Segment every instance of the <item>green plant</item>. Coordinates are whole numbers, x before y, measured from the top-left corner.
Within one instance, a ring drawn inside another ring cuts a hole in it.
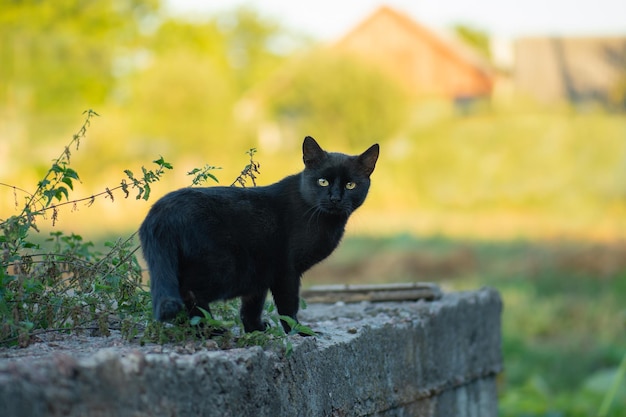
[[[71,149],[79,149],[80,141],[84,138],[93,117],[98,115],[95,111],[87,109],[84,123],[58,158],[56,158],[34,192],[30,193],[20,188],[2,184],[28,195],[19,214],[0,220],[0,246],[1,250],[0,277],[0,315],[3,319],[0,329],[0,344],[12,344],[27,345],[33,336],[50,331],[89,330],[107,334],[112,326],[131,333],[137,323],[148,318],[149,295],[144,287],[142,270],[135,256],[134,234],[127,238],[105,243],[106,253],[95,250],[93,242],[85,242],[80,234],[65,235],[62,231],[52,232],[43,245],[34,243],[30,235],[31,231],[40,232],[37,223],[51,213],[52,225],[56,222],[60,206],[68,204],[76,205],[82,201],[89,206],[99,197],[114,199],[114,192],[120,190],[128,198],[132,189],[136,191],[136,198],[148,199],[150,195],[150,184],[159,180],[165,171],[173,167],[162,158],[154,161],[158,168],[151,170],[142,167],[142,177],[137,177],[129,170],[125,171],[127,177],[116,186],[85,198],[70,200],[69,196],[75,181],[81,181],[78,173],[70,167]]]
[[[289,336],[300,335],[314,336],[317,334],[309,327],[298,323],[290,317],[277,314],[274,302],[266,301],[264,308],[264,316],[270,321],[266,330],[243,333],[243,325],[239,316],[240,300],[234,298],[233,300],[213,302],[211,306],[211,312],[200,308],[202,316],[188,317],[186,313],[181,312],[174,322],[174,325],[153,321],[148,324],[140,340],[141,345],[148,342],[164,344],[169,343],[179,343],[189,341],[205,341],[210,339],[216,342],[217,347],[221,349],[238,348],[257,346],[282,350],[289,357],[293,351],[293,345]],[[289,334],[284,333],[281,321],[287,322],[291,327]],[[305,309],[306,304],[302,303]]]
[[[239,313],[241,303],[239,298],[225,301],[218,301],[211,304],[211,311],[200,308],[202,316],[187,317],[187,313],[181,312],[174,322],[174,325],[157,322],[151,322],[142,336],[140,343],[150,342],[157,343],[179,342],[193,340],[198,340],[202,341],[210,339],[214,340],[219,348],[224,349],[253,346],[269,347],[283,350],[288,357],[292,352],[293,346],[289,336],[299,335],[316,336],[315,332],[309,327],[297,322],[290,317],[278,314],[274,303],[268,300],[265,304],[263,313],[267,323],[267,328],[264,332],[258,331],[244,333]],[[291,331],[287,334],[282,328],[281,320],[290,325]],[[306,304],[303,299],[300,305],[302,309],[306,308]]]
[[[626,380],[626,352],[622,359],[619,367],[616,371],[610,386],[605,395],[598,411],[598,417],[603,417],[607,416],[610,410],[613,403],[617,397],[618,392],[621,384]]]
[[[256,148],[250,148],[246,153],[249,157],[249,164],[246,165],[239,175],[231,184],[231,186],[240,185],[241,187],[245,187],[248,179],[253,183],[253,186],[256,186],[256,174],[259,174],[260,164],[254,160],[254,156],[257,152]]]

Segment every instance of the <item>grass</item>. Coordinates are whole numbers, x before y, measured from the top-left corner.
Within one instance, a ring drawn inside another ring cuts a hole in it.
[[[376,225],[376,231],[407,230],[421,234],[451,233],[468,236],[557,236],[562,235],[611,239],[625,236],[626,228],[624,203],[626,194],[626,117],[622,114],[595,112],[580,113],[564,109],[543,109],[518,105],[514,108],[495,108],[467,117],[459,117],[440,109],[424,121],[418,117],[426,111],[418,107],[414,122],[394,138],[382,143],[380,160],[373,176],[373,186],[364,211],[368,221]]]
[[[353,282],[418,281],[428,280],[438,282],[447,289],[462,290],[490,286],[500,290],[505,306],[502,324],[505,370],[500,379],[500,415],[513,417],[596,416],[611,387],[626,351],[626,247],[623,243],[602,244],[579,241],[486,241],[454,239],[438,236],[419,239],[405,234],[382,238],[351,237],[346,240],[329,260],[306,274],[304,284],[344,281]],[[626,416],[626,380],[622,379],[606,416]]]

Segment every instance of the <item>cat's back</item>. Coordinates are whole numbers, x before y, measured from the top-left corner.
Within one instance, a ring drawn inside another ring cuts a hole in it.
[[[244,211],[252,210],[254,205],[260,208],[271,203],[271,198],[260,190],[243,188],[229,187],[189,187],[173,191],[165,195],[154,204],[151,210],[151,215],[169,215],[192,216],[200,215],[206,218],[207,215],[235,214]]]
[[[251,189],[219,186],[217,187],[190,187],[178,189],[167,194],[157,201],[153,207],[157,208],[186,211],[201,208],[205,209],[222,208],[232,208],[242,204],[242,202],[247,202],[255,200],[259,201],[262,200],[262,193],[255,192]]]
[[[266,228],[268,224],[276,225],[285,215],[285,208],[288,204],[286,201],[292,193],[290,189],[298,182],[294,179],[286,179],[270,186],[246,188],[234,187],[188,187],[173,191],[165,195],[154,204],[145,220],[161,223],[166,223],[172,226],[193,224],[202,227],[210,224],[214,227],[244,225],[257,225]]]

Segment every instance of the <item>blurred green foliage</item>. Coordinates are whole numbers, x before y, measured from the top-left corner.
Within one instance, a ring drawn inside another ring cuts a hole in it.
[[[286,57],[272,50],[273,38],[282,33],[276,23],[264,20],[254,12],[243,9],[194,23],[170,19],[160,12],[158,2],[153,0],[85,2],[65,0],[53,3],[3,1],[0,7],[1,79],[0,112],[23,131],[22,146],[43,144],[68,128],[75,114],[86,106],[98,107],[103,114],[122,113],[131,123],[124,126],[124,136],[106,142],[110,149],[130,139],[152,143],[154,139],[181,145],[180,152],[187,152],[194,147],[204,152],[210,145],[236,138],[237,128],[233,120],[233,106],[242,93],[273,70]]]
[[[394,82],[358,62],[336,56],[325,50],[302,59],[294,58],[291,52],[311,44],[304,36],[288,31],[277,22],[250,9],[243,8],[191,21],[172,18],[164,14],[157,0],[83,2],[64,0],[53,4],[32,1],[0,3],[0,25],[1,61],[0,118],[5,119],[9,132],[20,136],[12,141],[14,158],[24,160],[32,148],[55,140],[69,129],[75,115],[85,107],[98,108],[117,135],[95,145],[96,152],[111,163],[124,163],[156,148],[175,159],[190,152],[207,154],[219,144],[243,144],[242,149],[255,145],[258,125],[267,118],[293,128],[287,141],[299,142],[306,133],[339,143],[362,144],[380,141],[397,131],[406,119],[406,99]],[[133,149],[129,152],[119,152],[129,142]]]
[[[456,24],[453,29],[456,35],[482,55],[483,57],[488,59],[491,58],[490,39],[488,33],[474,27],[463,24]]]
[[[150,138],[177,144],[174,153],[183,154],[192,151],[207,153],[221,143],[240,142],[244,129],[239,127],[235,112],[236,104],[251,86],[264,79],[287,58],[272,49],[272,43],[281,34],[279,26],[271,21],[266,21],[250,10],[241,9],[235,12],[198,23],[170,20],[163,22],[146,44],[149,63],[144,70],[135,72],[129,82],[128,96],[122,106],[127,113],[134,114],[132,131]]]
[[[412,175],[409,179],[418,195],[429,205],[456,207],[464,209],[505,206],[512,208],[525,208],[542,207],[560,211],[570,208],[587,209],[593,206],[624,202],[626,190],[626,118],[598,113],[581,114],[568,111],[542,111],[538,109],[496,109],[478,116],[453,120],[450,116],[437,121],[417,124],[411,132],[410,143],[403,154],[399,155],[401,171],[407,172],[410,164]]]
[[[291,66],[278,73],[266,86],[267,90],[262,93],[268,103],[270,118],[288,129],[291,135],[296,135],[300,132],[310,132],[339,148],[364,149],[374,143],[388,138],[399,131],[408,121],[408,98],[399,85],[378,71],[351,57],[322,50],[313,52],[297,59]]]
[[[89,1],[61,0],[53,2],[44,2],[33,0],[18,1],[2,0],[0,4],[0,77],[3,81],[3,87],[0,91],[0,103],[15,110],[28,113],[49,112],[62,115],[67,113],[68,107],[78,103],[99,105],[105,102],[116,84],[115,70],[120,60],[128,57],[141,42],[141,26],[157,12],[158,0],[137,0],[125,1],[115,0]]]

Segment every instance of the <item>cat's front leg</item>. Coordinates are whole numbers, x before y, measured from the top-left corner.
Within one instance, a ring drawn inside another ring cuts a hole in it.
[[[279,315],[291,317],[296,323],[299,323],[297,316],[300,301],[299,298],[299,293],[300,279],[297,277],[290,277],[278,283],[271,288],[272,293]],[[281,324],[288,335],[292,331],[291,327],[288,323],[281,319]]]
[[[242,304],[240,311],[240,317],[244,326],[245,333],[256,331],[265,331],[268,326],[267,322],[261,320],[261,316],[267,295],[267,290],[259,294],[244,296],[241,297]]]

